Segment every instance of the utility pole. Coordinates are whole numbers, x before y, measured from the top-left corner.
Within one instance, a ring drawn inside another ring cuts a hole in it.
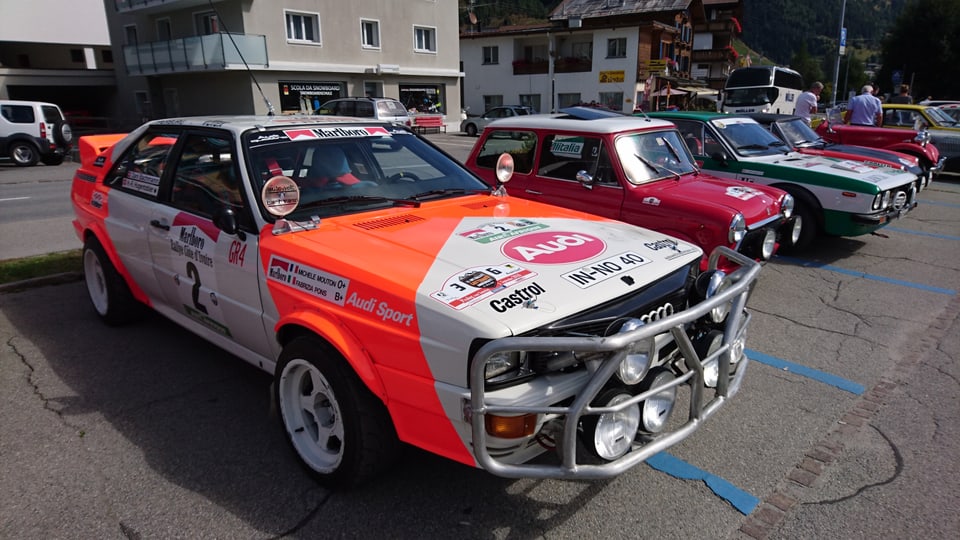
[[[831,107],[836,106],[837,98],[837,88],[839,76],[840,58],[844,51],[845,39],[844,21],[845,13],[846,0],[843,0],[840,17],[839,30],[838,52],[835,65],[832,90]]]

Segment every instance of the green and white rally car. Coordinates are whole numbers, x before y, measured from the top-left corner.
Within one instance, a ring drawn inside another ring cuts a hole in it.
[[[807,247],[819,233],[836,236],[857,236],[871,233],[906,214],[916,206],[915,174],[888,168],[877,168],[858,162],[797,153],[750,117],[706,112],[655,112],[647,116],[669,120],[676,124],[701,167],[715,176],[774,186],[790,193],[796,201],[795,214],[803,220],[801,236],[795,248]]]

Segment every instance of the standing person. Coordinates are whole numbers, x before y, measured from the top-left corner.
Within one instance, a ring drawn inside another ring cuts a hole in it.
[[[902,84],[899,90],[899,94],[890,98],[889,103],[904,104],[912,104],[913,102],[912,98],[909,94],[909,85],[905,84]]]
[[[797,100],[793,114],[803,119],[808,126],[811,124],[811,115],[818,113],[818,107],[817,102],[824,86],[821,82],[817,81],[812,84],[808,90],[802,93]]]
[[[846,122],[852,125],[873,126],[878,126],[882,124],[882,104],[880,100],[872,94],[874,88],[869,85],[865,85],[861,90],[861,94],[852,98],[849,102],[845,117]]]

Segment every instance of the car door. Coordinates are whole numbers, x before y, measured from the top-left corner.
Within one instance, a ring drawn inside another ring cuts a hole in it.
[[[183,135],[174,153],[176,157],[171,174],[166,178],[164,204],[158,205],[150,221],[149,240],[154,272],[163,292],[167,308],[183,322],[212,341],[222,344],[233,342],[264,356],[269,356],[270,349],[261,316],[260,281],[258,258],[258,236],[242,182],[235,141],[227,132],[216,130],[188,130]],[[221,224],[233,219],[238,228],[233,235],[215,224],[215,219]]]
[[[109,251],[113,249],[129,277],[148,297],[154,306],[164,303],[163,293],[154,273],[148,238],[150,230],[149,222],[161,204],[160,200],[161,184],[171,159],[172,151],[180,136],[179,128],[164,126],[149,129],[121,155],[115,157],[115,164],[105,177],[104,183],[109,189],[106,199],[98,203],[107,205],[108,213],[104,221],[108,233],[104,241],[111,244],[103,246]]]
[[[610,160],[609,152],[600,136],[592,135],[550,133],[544,136],[540,143],[539,159],[532,174],[522,178],[513,189],[521,188],[532,198],[547,203],[574,209],[615,219],[620,219],[624,191],[616,176]],[[591,176],[594,182],[588,185],[580,182],[576,175],[582,171]]]

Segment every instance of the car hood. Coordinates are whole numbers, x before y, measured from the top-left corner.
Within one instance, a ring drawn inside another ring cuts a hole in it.
[[[783,194],[779,189],[723,179],[702,173],[698,175],[689,175],[678,181],[664,181],[659,183],[659,198],[681,200],[690,208],[705,207],[724,207],[732,213],[737,212],[742,213],[748,226],[757,222],[764,221],[780,213],[780,198]]]
[[[272,294],[330,302],[342,308],[343,318],[369,317],[386,327],[419,328],[420,339],[466,350],[471,339],[516,335],[633,292],[700,259],[700,248],[659,233],[618,222],[520,199],[483,196],[427,203],[417,209],[395,209],[379,214],[368,213],[323,220],[315,230],[263,235],[268,260],[263,260]]]
[[[885,150],[853,145],[836,144],[823,141],[819,144],[809,148],[802,148],[801,152],[841,159],[848,159],[864,161],[868,164],[882,164],[882,166],[904,167],[914,174],[922,173],[917,162],[917,158],[906,154]]]
[[[787,168],[797,173],[810,174],[829,175],[846,179],[874,184],[881,190],[891,189],[915,181],[915,175],[908,172],[890,168],[880,167],[872,167],[861,162],[811,155],[807,155],[796,152],[790,152],[780,155],[751,157],[743,160],[745,172],[753,164],[764,164]]]

